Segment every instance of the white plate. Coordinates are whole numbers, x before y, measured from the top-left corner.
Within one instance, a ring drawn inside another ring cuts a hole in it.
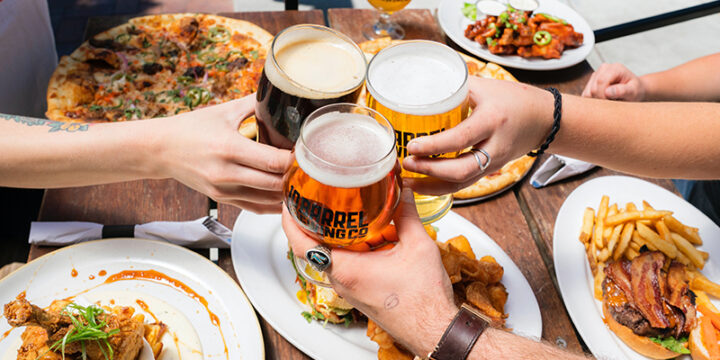
[[[82,292],[81,297],[93,302],[104,298],[102,305],[108,305],[109,299],[116,299],[116,305],[127,305],[146,315],[146,321],[154,320],[135,303],[135,299],[142,299],[158,318],[169,325],[169,331],[176,332],[181,343],[177,346],[184,352],[182,360],[197,359],[261,360],[265,358],[262,335],[254,310],[235,281],[222,270],[203,257],[187,249],[164,242],[138,239],[113,239],[88,242],[63,248],[33,261],[0,281],[0,304],[8,303],[24,290],[29,301],[43,307],[48,305],[54,300],[76,295]],[[127,270],[155,270],[182,282],[208,301],[208,309],[220,319],[220,327],[213,326],[209,313],[201,303],[174,287],[144,280],[129,280],[103,284],[109,276]],[[13,359],[20,344],[21,329],[15,329],[4,339],[0,341],[0,360]],[[163,359],[178,359],[176,346],[170,335],[164,337],[165,348]],[[193,331],[197,336],[201,353],[193,353],[182,344],[190,344]],[[0,322],[0,337],[11,328],[3,318]],[[183,338],[181,326],[183,322],[189,327],[190,336]],[[107,275],[99,276],[100,270],[105,270]],[[70,276],[75,269],[77,277]],[[223,337],[227,350],[226,357]]]
[[[476,42],[465,37],[464,32],[468,25],[475,22],[462,15],[461,10],[465,2],[474,2],[471,0],[445,0],[440,2],[437,15],[440,25],[447,36],[464,49],[488,61],[514,68],[529,70],[553,70],[566,68],[582,62],[590,53],[595,43],[594,34],[588,23],[576,11],[556,0],[539,0],[539,6],[536,12],[543,12],[564,19],[574,27],[575,31],[583,34],[583,43],[579,48],[565,50],[560,59],[550,59],[534,58],[528,59],[515,55],[495,55]]]
[[[287,257],[288,246],[286,238],[281,228],[281,217],[277,215],[258,215],[248,212],[242,212],[234,225],[232,245],[232,257],[237,277],[250,300],[261,315],[285,338],[303,352],[316,359],[377,359],[377,345],[366,337],[366,327],[357,324],[349,327],[329,324],[324,328],[318,321],[308,324],[301,314],[306,308],[295,296],[300,287],[295,282],[295,273]],[[439,228],[438,239],[443,241],[461,233],[467,237],[475,253],[480,256],[491,255],[505,268],[502,282],[507,288],[509,296],[505,310],[509,315],[507,326],[517,333],[537,339],[541,338],[542,326],[540,311],[532,289],[518,268],[496,243],[477,227],[453,211],[434,224]]]
[[[608,176],[594,179],[583,184],[573,191],[564,202],[558,214],[554,229],[553,251],[555,269],[561,293],[566,307],[578,331],[589,348],[596,357],[610,359],[647,359],[628,347],[607,328],[602,319],[601,302],[594,299],[592,279],[584,248],[578,239],[582,223],[583,212],[586,207],[598,208],[602,195],[608,195],[611,203],[617,203],[623,206],[628,202],[632,202],[641,207],[643,199],[648,201],[654,208],[673,211],[676,218],[685,224],[699,228],[699,234],[706,241],[698,248],[711,253],[702,273],[717,283],[720,279],[720,270],[718,259],[720,255],[720,242],[712,240],[720,238],[720,228],[701,212],[683,199],[669,191],[649,182],[637,178],[622,176]],[[719,301],[713,301],[716,305],[720,305]]]

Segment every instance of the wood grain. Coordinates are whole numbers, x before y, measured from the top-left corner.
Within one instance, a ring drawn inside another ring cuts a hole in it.
[[[403,27],[406,33],[405,40],[420,39],[425,39],[443,42],[442,33],[439,26],[428,9],[407,9],[396,13],[392,16],[392,20],[395,21]],[[363,26],[377,21],[379,14],[377,11],[370,9],[328,9],[328,20],[329,26],[347,35],[354,41],[358,43],[368,40],[362,34]]]

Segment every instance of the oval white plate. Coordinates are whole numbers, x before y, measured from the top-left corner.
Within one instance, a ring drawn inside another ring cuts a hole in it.
[[[495,55],[476,42],[465,37],[464,32],[468,25],[475,22],[462,15],[461,10],[465,2],[474,2],[470,0],[444,0],[439,3],[437,15],[439,23],[445,33],[457,44],[469,52],[488,61],[514,68],[529,70],[554,70],[566,68],[582,62],[591,52],[595,42],[594,34],[588,23],[576,11],[556,0],[539,0],[540,4],[536,12],[543,12],[564,19],[574,27],[575,31],[583,34],[583,44],[577,48],[565,50],[560,59],[550,59],[534,58],[528,59],[515,55]]]
[[[683,199],[669,191],[649,182],[636,178],[624,176],[608,176],[594,179],[583,184],[573,191],[564,202],[558,214],[554,229],[553,249],[555,269],[562,297],[566,307],[578,331],[589,348],[596,357],[610,359],[647,359],[628,347],[607,328],[603,321],[601,313],[601,302],[594,299],[592,278],[583,245],[578,240],[582,222],[583,211],[587,206],[597,210],[602,195],[608,195],[611,203],[624,207],[627,202],[634,202],[638,207],[642,207],[642,200],[648,201],[654,208],[673,211],[676,218],[685,224],[699,228],[699,234],[704,240],[704,244],[698,248],[711,253],[702,273],[717,283],[720,279],[720,269],[718,259],[720,255],[720,242],[714,240],[720,238],[720,228],[701,212]],[[712,300],[716,305],[720,305],[719,301]]]
[[[235,223],[232,241],[232,256],[236,274],[248,297],[260,314],[285,338],[303,352],[318,360],[351,359],[377,359],[377,345],[366,337],[366,327],[358,324],[348,327],[329,324],[324,328],[318,321],[308,324],[301,314],[307,308],[295,296],[300,287],[295,282],[295,273],[287,257],[287,240],[281,228],[281,217],[277,215],[258,215],[243,211]],[[538,305],[533,292],[520,270],[496,243],[477,227],[452,211],[435,224],[439,229],[438,239],[443,241],[460,234],[465,235],[478,256],[491,255],[505,268],[502,282],[507,288],[509,296],[505,310],[509,315],[506,325],[516,333],[537,339],[541,338],[542,322]]]
[[[24,290],[28,300],[43,307],[49,305],[53,300],[75,295],[92,288],[81,296],[92,301],[97,297],[102,298],[111,294],[124,294],[131,298],[145,298],[150,308],[161,321],[168,322],[167,313],[153,310],[151,302],[164,301],[171,309],[181,311],[193,328],[199,339],[205,359],[225,360],[224,345],[218,329],[212,324],[208,313],[200,303],[184,293],[171,287],[143,280],[129,280],[103,284],[108,276],[126,270],[155,270],[184,283],[208,301],[209,309],[218,316],[228,352],[228,359],[265,359],[262,335],[254,310],[235,281],[222,270],[203,257],[187,249],[165,242],[137,239],[113,239],[88,242],[63,248],[35,260],[0,281],[0,305],[12,300]],[[13,359],[20,342],[21,329],[14,329],[6,339],[0,340],[0,359]],[[164,358],[177,358],[174,342],[170,341],[171,345],[166,344]],[[3,318],[0,322],[0,335],[11,329]],[[133,306],[137,312],[144,313],[136,303],[119,303],[115,305]],[[100,270],[106,270],[107,276],[99,276]],[[151,316],[145,312],[146,320],[153,321]],[[70,276],[73,269],[77,271],[77,277]],[[94,276],[94,280],[89,279],[90,275]]]

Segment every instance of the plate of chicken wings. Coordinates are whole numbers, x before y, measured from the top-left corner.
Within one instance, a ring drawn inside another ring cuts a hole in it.
[[[0,360],[144,360],[265,359],[262,335],[255,312],[237,283],[221,269],[205,258],[192,251],[166,242],[128,238],[92,241],[62,248],[29,263],[0,281]]]
[[[475,9],[475,0],[447,0],[440,3],[437,14],[439,23],[443,30],[454,42],[467,51],[488,61],[514,68],[528,70],[554,70],[566,68],[582,62],[592,51],[595,41],[593,32],[586,20],[571,8],[556,0],[539,0],[537,8],[527,11],[514,8],[501,0],[497,2],[507,10],[498,13],[484,14],[481,8]]]

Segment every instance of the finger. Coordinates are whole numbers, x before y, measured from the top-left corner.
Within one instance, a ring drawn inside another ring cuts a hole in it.
[[[473,184],[479,179],[483,177],[483,174],[470,178],[460,183],[450,182],[428,177],[420,178],[410,178],[404,179],[405,186],[411,187],[415,193],[426,195],[432,195],[437,196],[454,193],[463,189]]]
[[[299,226],[289,212],[286,207],[283,206],[282,211],[282,227],[288,239],[290,246],[295,254],[298,256],[304,256],[307,250],[319,245],[319,242],[309,237]]]
[[[256,102],[256,94],[252,93],[240,99],[230,101],[225,103],[229,109],[229,113],[233,115],[235,120],[237,121],[237,126],[239,126],[242,121],[247,118],[254,113]]]
[[[492,130],[490,125],[491,121],[487,121],[488,114],[485,114],[481,111],[473,111],[469,117],[453,128],[432,135],[416,138],[410,141],[407,146],[407,150],[409,154],[420,156],[427,156],[453,152],[457,152],[472,146],[487,138],[491,134]]]
[[[583,97],[592,97],[592,94],[591,89],[592,85],[595,81],[596,76],[597,72],[594,72],[591,76],[584,89],[581,95]]]
[[[220,199],[235,200],[250,202],[260,204],[277,204],[282,202],[283,198],[283,193],[280,191],[270,191],[257,189],[245,186],[221,186],[223,185],[215,187],[219,194],[216,197]]]
[[[616,84],[618,85],[613,85],[606,88],[605,93],[608,99],[621,100],[627,100],[629,93],[629,86],[626,84]]]
[[[256,189],[270,191],[279,192],[283,190],[283,174],[276,174],[267,172],[244,166],[239,166],[234,164],[230,164],[224,168],[217,174],[212,174],[208,175],[208,181],[214,184],[232,189],[230,186],[243,186]]]
[[[238,140],[231,149],[230,158],[236,162],[259,170],[277,174],[285,173],[292,163],[293,159],[290,151],[276,148],[272,146],[255,142],[244,137],[238,133]]]
[[[239,200],[227,200],[225,201],[221,200],[218,202],[226,203],[257,214],[276,214],[281,212],[282,207],[282,203],[272,204],[261,204],[255,203]]]
[[[457,183],[462,183],[481,174],[482,170],[479,165],[473,153],[467,152],[455,158],[433,158],[412,156],[406,157],[403,161],[402,165],[405,170],[427,175],[445,181]]]
[[[400,204],[394,215],[393,221],[396,226],[398,238],[400,239],[400,244],[404,246],[407,245],[411,246],[416,243],[430,239],[425,230],[420,220],[416,206],[413,193],[410,188],[405,187],[402,192]]]

